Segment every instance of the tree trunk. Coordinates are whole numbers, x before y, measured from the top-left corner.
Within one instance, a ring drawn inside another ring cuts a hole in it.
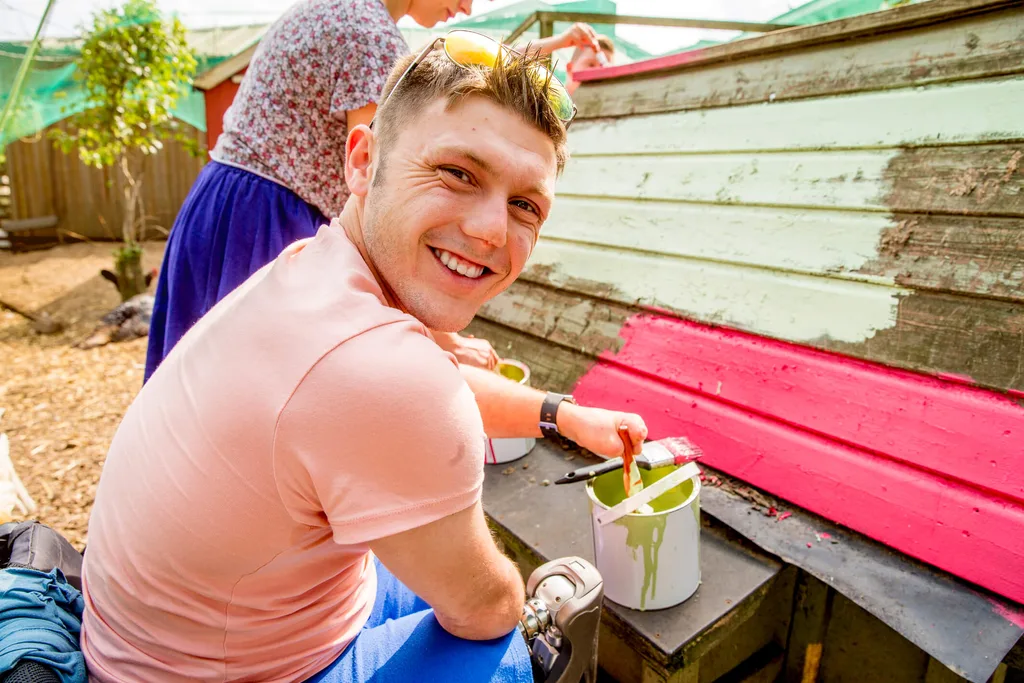
[[[118,287],[123,302],[147,290],[142,268],[142,249],[138,242],[140,233],[139,225],[142,221],[141,212],[141,184],[132,171],[128,155],[124,154],[120,159],[120,166],[125,183],[122,222],[122,235],[123,243],[115,253],[115,270],[118,280]]]
[[[146,291],[146,285],[142,267],[142,248],[136,244],[120,247],[115,253],[115,265],[119,291],[123,302],[137,295]]]

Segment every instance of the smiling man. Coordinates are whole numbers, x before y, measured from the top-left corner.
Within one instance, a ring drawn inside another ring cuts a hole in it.
[[[452,34],[394,71],[373,128],[357,125],[347,137],[345,178],[352,195],[339,218],[291,247],[219,303],[177,344],[130,407],[112,443],[93,507],[84,573],[85,612],[82,645],[94,681],[195,681],[532,680],[526,644],[515,629],[524,603],[523,579],[491,539],[480,504],[484,436],[539,436],[552,428],[601,455],[620,455],[617,427],[625,422],[637,447],[647,434],[639,416],[580,406],[459,363],[433,341],[428,330],[460,331],[484,302],[501,292],[521,273],[551,207],[556,176],[565,161],[565,119],[572,116],[567,94],[531,58],[511,58],[488,68],[487,45],[468,45]]]

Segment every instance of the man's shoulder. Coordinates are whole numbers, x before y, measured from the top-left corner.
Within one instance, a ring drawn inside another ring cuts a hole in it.
[[[452,355],[439,347],[423,324],[411,316],[391,309],[382,312],[377,321],[361,332],[337,345],[317,363],[317,370],[331,374],[341,373],[357,382],[349,383],[352,387],[363,381],[385,389],[390,389],[399,383],[403,391],[434,390],[439,382],[444,386],[456,379],[461,380],[457,362]]]

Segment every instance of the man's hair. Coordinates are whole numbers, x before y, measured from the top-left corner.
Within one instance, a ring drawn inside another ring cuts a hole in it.
[[[549,137],[555,146],[558,174],[562,171],[568,158],[565,127],[548,101],[550,83],[537,78],[542,61],[537,55],[502,51],[508,58],[498,60],[494,68],[460,66],[451,61],[441,48],[432,51],[404,78],[392,96],[396,83],[416,56],[408,55],[400,59],[391,72],[385,85],[382,98],[386,98],[375,114],[375,130],[380,145],[382,166],[377,169],[380,174],[388,152],[403,128],[436,99],[447,98],[447,110],[469,96],[481,96],[514,113]]]

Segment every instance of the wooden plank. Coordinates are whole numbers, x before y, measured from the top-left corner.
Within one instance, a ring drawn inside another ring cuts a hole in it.
[[[832,681],[841,680],[848,683],[876,683],[880,681],[922,681],[927,665],[928,655],[898,633],[842,595],[836,595],[828,637],[823,653],[819,681]]]
[[[967,683],[967,680],[955,673],[939,661],[933,658],[929,658],[925,676],[924,683]]]
[[[535,312],[536,317],[549,316],[549,322],[521,330],[635,373],[684,388],[687,392],[722,401],[788,425],[943,476],[965,481],[1024,504],[1024,415],[1024,409],[1013,400],[953,382],[906,373],[721,328],[715,328],[666,316],[645,314],[634,315],[620,327],[616,346],[612,341],[614,323],[608,323],[602,332],[603,344],[577,337],[575,324],[562,322],[559,313],[575,308],[591,311],[591,317],[618,322],[630,315],[630,309],[593,301],[584,303],[577,297],[517,283],[480,314],[512,328]],[[981,354],[987,364],[993,361],[991,354]],[[1015,339],[1020,343],[1023,327]]]
[[[589,81],[622,77],[641,77],[656,72],[690,67],[810,47],[833,42],[848,41],[936,24],[1018,6],[1017,0],[932,0],[926,4],[901,7],[813,25],[769,33],[763,36],[713,46],[697,51],[690,51],[644,61],[637,66],[629,65],[580,73],[579,79]]]
[[[629,305],[640,304],[670,310],[682,316],[709,323],[722,324],[779,339],[809,343],[836,341],[859,344],[896,325],[901,297],[911,293],[886,284],[849,281],[654,254],[619,250],[600,246],[565,243],[541,239],[531,258],[532,264],[523,277],[527,280]]]
[[[561,196],[732,205],[860,211],[924,212],[1024,218],[1024,144],[939,147],[914,150],[872,150],[735,154],[637,155],[610,157],[580,157],[570,161],[556,189]]]
[[[959,214],[1024,216],[1024,145],[969,147],[941,147],[926,149],[910,149],[894,157],[886,172],[891,190],[884,203],[896,210],[912,207],[917,210]]]
[[[966,216],[946,216],[935,214],[895,214],[890,218],[891,224],[881,234],[877,258],[860,266],[857,272],[882,277],[891,277],[899,285],[921,289],[997,297],[1018,302],[1024,301],[1024,233],[1019,219]],[[843,277],[841,273],[833,273],[832,277]]]
[[[644,74],[644,78],[618,78],[589,82],[590,76],[604,75],[604,70],[574,72],[574,77],[588,81],[574,94],[579,120],[788,100],[926,85],[932,83],[1010,75],[1024,70],[1024,22],[1019,9],[1006,9],[978,16],[968,16],[939,25],[859,40],[829,43],[790,52],[783,61],[777,54],[762,54],[708,64],[698,59],[683,70]]]
[[[663,254],[701,260],[740,264],[810,274],[828,274],[833,277],[863,279],[858,272],[870,263],[881,260],[880,245],[886,235],[899,225],[889,215],[877,212],[847,211],[809,211],[798,208],[708,204],[654,200],[609,199],[568,195],[558,197],[542,232],[542,240],[554,239],[581,244],[597,244],[632,251],[656,251]],[[913,244],[913,255],[918,255],[933,242],[922,234]],[[904,250],[911,249],[910,241],[923,229],[918,222],[914,234],[901,242]],[[1001,242],[1005,245],[1020,232],[1015,223]],[[887,264],[879,263],[873,270],[872,275],[887,276]],[[895,236],[885,241],[896,243],[902,241]]]
[[[557,186],[558,196],[614,198],[712,204],[884,211],[889,207],[884,200],[891,192],[886,171],[900,153],[894,150],[835,152],[744,153],[675,155],[581,156],[571,160]]]
[[[810,211],[789,207],[745,206],[560,196],[543,230],[543,239],[608,246],[631,251],[649,251],[654,244],[660,254],[860,281],[892,283],[912,288],[986,295],[1024,302],[1024,232],[1019,219],[841,211]]]
[[[573,126],[568,142],[573,157],[592,156],[713,152],[743,152],[905,147],[1024,140],[1024,120],[1017,114],[1024,99],[1024,77],[973,81],[819,98],[637,116],[607,120],[585,120]]]
[[[58,223],[58,219],[55,215],[31,218],[19,219],[0,220],[0,226],[9,233],[13,233],[21,231],[27,231],[40,229],[55,228]]]
[[[809,574],[801,572],[797,582],[793,616],[786,647],[785,672],[783,680],[787,683],[802,683],[817,679],[823,645],[825,641],[835,593],[829,586]]]
[[[898,367],[957,377],[965,381],[1001,391],[1006,390],[1019,397],[1024,395],[1024,307],[1016,303],[919,292],[900,299],[895,324],[862,343],[850,344],[835,340],[822,340],[817,346]]]
[[[538,13],[538,21],[565,22],[569,23],[580,22],[591,24],[618,25],[638,25],[715,30],[757,32],[770,32],[793,27],[794,25],[770,23],[669,17],[662,17],[616,14],[562,11],[542,11]]]

